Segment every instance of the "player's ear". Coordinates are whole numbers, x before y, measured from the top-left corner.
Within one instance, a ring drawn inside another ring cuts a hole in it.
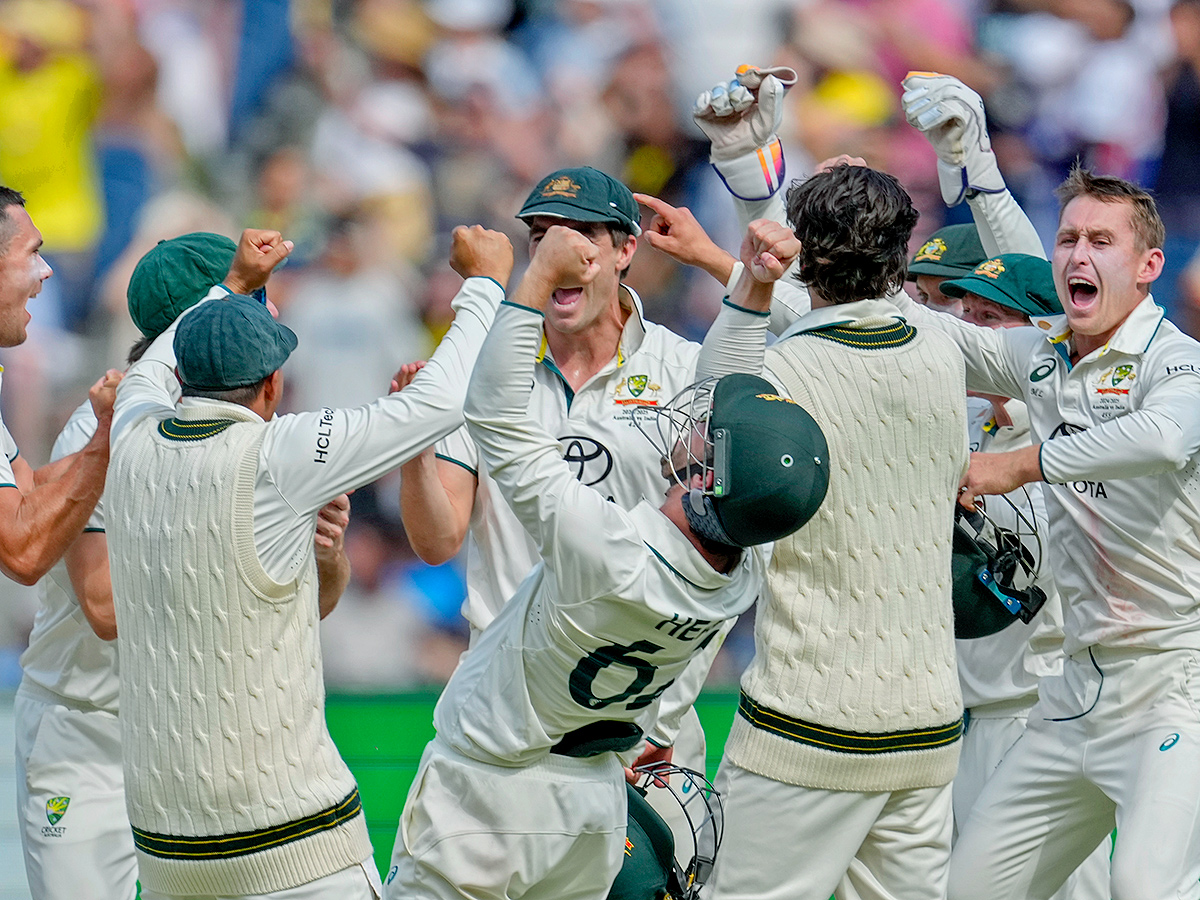
[[[263,398],[269,403],[277,404],[282,399],[283,379],[282,370],[277,369],[265,380],[263,388]]]

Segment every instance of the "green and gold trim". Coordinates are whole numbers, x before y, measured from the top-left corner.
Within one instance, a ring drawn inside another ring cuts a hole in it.
[[[155,834],[132,828],[136,848],[147,855],[163,859],[195,860],[229,858],[266,850],[336,828],[361,814],[361,803],[357,787],[343,801],[330,808],[299,820],[282,825],[256,831],[220,836],[182,836]]]
[[[848,327],[844,325],[833,325],[803,333],[845,345],[868,350],[898,347],[912,342],[918,331],[903,320],[896,320],[893,324],[867,328]]]
[[[183,442],[203,440],[218,435],[230,426],[234,424],[234,420],[228,419],[182,420],[176,417],[161,421],[158,427],[159,434],[170,440]]]
[[[791,741],[843,753],[869,755],[907,751],[935,749],[949,745],[960,739],[964,731],[964,723],[962,718],[948,724],[925,729],[875,734],[844,731],[826,726],[818,725],[794,718],[760,705],[742,692],[737,713],[755,727]]]

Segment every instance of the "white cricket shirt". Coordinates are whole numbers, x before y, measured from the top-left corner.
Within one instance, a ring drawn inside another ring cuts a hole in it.
[[[1164,318],[1164,311],[1147,295],[1105,345],[1072,364],[1068,348],[1071,335],[1065,316],[1034,319],[1035,327],[989,330],[925,309],[902,296],[895,301],[913,321],[936,326],[955,339],[966,359],[969,389],[1025,399],[1029,412],[1032,441],[1042,444],[1040,458],[1050,530],[1049,557],[1063,603],[1066,655],[1091,645],[1161,649],[1200,649],[1200,464],[1200,345]]]
[[[483,633],[450,680],[434,713],[439,735],[465,756],[496,764],[527,765],[542,757],[568,733],[600,721],[634,723],[645,732],[656,720],[659,696],[687,667],[690,660],[718,635],[725,621],[750,607],[762,587],[764,571],[760,551],[749,549],[729,576],[716,572],[672,522],[659,511],[660,500],[644,501],[628,512],[595,487],[579,482],[573,463],[563,458],[559,439],[544,428],[530,399],[531,382],[542,334],[540,313],[505,303],[479,359],[466,402],[470,432],[492,477],[543,559]]]

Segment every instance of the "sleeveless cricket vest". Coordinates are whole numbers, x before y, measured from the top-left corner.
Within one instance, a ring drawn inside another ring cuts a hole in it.
[[[263,571],[253,541],[253,498],[265,423],[247,409],[244,421],[231,421],[228,406],[219,406],[211,419],[195,418],[205,407],[193,407],[185,419],[142,419],[113,452],[108,483],[108,538],[121,648],[121,696],[126,794],[143,885],[167,894],[256,894],[301,885],[360,862],[372,853],[354,779],[335,748],[325,725],[315,560],[311,555],[295,581],[278,584]]]
[[[768,578],[769,592],[757,609],[756,654],[742,680],[742,699],[726,750],[732,762],[745,769],[787,783],[829,790],[874,791],[941,786],[954,777],[963,725],[961,696],[956,672],[950,591],[952,506],[967,457],[963,362],[949,339],[927,330],[919,332],[895,318],[872,318],[788,337],[766,351],[766,366],[775,382],[818,421],[829,443],[829,489],[820,511],[803,529],[775,543]]]

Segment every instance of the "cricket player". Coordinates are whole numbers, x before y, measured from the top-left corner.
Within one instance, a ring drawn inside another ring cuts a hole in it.
[[[59,560],[68,546],[78,537],[103,490],[109,455],[109,432],[115,388],[121,374],[112,369],[89,390],[89,399],[97,417],[97,428],[91,439],[77,452],[34,471],[20,455],[15,441],[0,419],[0,573],[25,585],[33,585]],[[26,308],[28,301],[37,295],[52,271],[41,255],[42,237],[25,209],[22,194],[0,185],[0,347],[12,347],[23,343],[31,316]]]
[[[62,560],[38,582],[39,606],[27,649],[21,658],[23,677],[14,699],[18,809],[27,878],[33,900],[87,896],[130,900],[136,896],[137,869],[133,840],[125,807],[120,740],[116,631],[101,497],[80,536],[68,548]],[[258,286],[236,264],[238,244],[219,234],[195,233],[160,242],[137,263],[127,292],[131,317],[142,335],[130,351],[130,364],[140,358],[149,343],[183,311],[202,299],[218,283],[235,293],[249,293]],[[341,543],[348,498],[322,510],[316,539],[318,566],[349,574]],[[74,411],[55,443],[52,461],[84,447],[98,424],[87,401]],[[323,611],[331,608],[345,584],[336,577],[324,582],[333,595],[322,600]],[[253,254],[261,232],[247,230],[242,237],[243,258]]]
[[[964,717],[955,663],[950,571],[952,513],[968,458],[962,361],[944,334],[908,325],[888,295],[901,287],[907,262],[907,243],[918,214],[894,177],[860,166],[839,165],[791,187],[786,209],[802,248],[797,265],[813,305],[774,345],[765,349],[770,293],[751,291],[745,304],[725,303],[706,339],[700,374],[761,370],[778,393],[808,407],[828,438],[831,476],[827,501],[803,532],[775,541],[768,574],[769,588],[756,612],[755,655],[742,679],[742,700],[715,780],[725,802],[725,841],[705,896],[717,900],[776,897],[823,900],[829,897],[921,898],[945,894],[951,837],[951,784],[958,760]],[[752,222],[746,239],[752,243],[776,222]]]
[[[958,829],[964,825],[985,783],[1022,733],[1037,698],[1040,679],[1061,674],[1063,667],[1063,620],[1061,604],[1049,557],[1049,530],[1042,484],[1031,482],[1001,497],[984,498],[989,520],[1025,544],[1035,571],[1031,581],[1045,592],[1047,600],[1030,625],[1015,622],[992,636],[956,641],[959,674],[967,716],[962,752],[953,787],[954,818]],[[977,326],[994,329],[1026,327],[1062,313],[1049,261],[1022,254],[1004,254],[985,261],[964,277],[943,280],[937,289],[963,306],[961,319]],[[989,405],[993,412],[986,420],[967,418],[972,450],[1001,454],[1031,445],[1028,410],[1021,400],[991,397]],[[1105,839],[1054,895],[1055,900],[1103,900],[1109,898],[1109,862],[1111,843]]]
[[[628,510],[661,492],[660,459],[633,424],[638,408],[661,405],[693,381],[699,346],[642,317],[641,300],[621,279],[631,263],[641,231],[638,205],[627,187],[596,168],[580,167],[551,172],[532,190],[517,216],[529,226],[531,254],[551,226],[566,225],[587,236],[597,249],[600,274],[586,284],[558,287],[545,305],[544,338],[533,372],[534,384],[530,400],[537,418],[558,438],[577,478]],[[441,564],[467,544],[467,595],[463,610],[475,642],[540,558],[535,541],[498,489],[475,445],[464,427],[402,469],[401,510],[413,548],[428,563]],[[660,723],[647,731],[647,760],[664,759],[702,771],[706,770],[704,734],[691,704],[675,703],[676,692],[693,692],[681,682],[664,698]],[[718,637],[685,678],[701,685],[722,642]],[[677,804],[651,790],[650,799],[673,826],[680,826]]]
[[[280,368],[295,345],[295,336],[253,298],[212,294],[160,335],[129,372],[117,400],[106,524],[118,629],[125,787],[144,898],[377,898],[380,890],[357,788],[326,731],[318,627],[320,578],[313,548],[319,510],[336,496],[381,477],[460,424],[466,380],[512,268],[512,247],[505,236],[476,227],[456,229],[450,263],[467,279],[455,301],[456,320],[427,365],[405,388],[364,407],[274,416],[284,380]],[[261,271],[268,271],[290,252],[291,243],[272,239],[259,246]],[[177,371],[184,398],[177,409],[168,383]]]
[[[799,528],[821,502],[824,486],[823,440],[802,408],[767,391],[763,380],[743,375],[718,383],[705,403],[707,428],[683,410],[659,453],[675,484],[627,511],[578,478],[529,400],[544,337],[543,320],[562,291],[609,277],[608,248],[570,227],[550,225],[535,238],[533,258],[516,292],[502,306],[472,377],[466,407],[470,433],[500,492],[538,547],[542,560],[479,638],[445,688],[434,714],[437,735],[427,748],[402,815],[385,890],[388,898],[500,898],[602,900],[621,864],[627,816],[621,759],[656,721],[659,697],[730,620],[752,604],[762,588],[763,562],[759,549],[743,549]],[[796,242],[779,226],[764,251],[760,277],[777,278]],[[722,446],[728,492],[717,493],[707,459],[714,437]]]
[[[1112,859],[1111,898],[1200,897],[1200,792],[1191,788],[1200,765],[1200,675],[1200,614],[1195,587],[1200,546],[1200,496],[1195,475],[1200,447],[1200,345],[1177,329],[1154,302],[1149,289],[1162,270],[1164,230],[1152,197],[1133,184],[1076,169],[1059,188],[1061,207],[1052,258],[1054,281],[1066,315],[1039,321],[1038,327],[992,331],[911,308],[912,321],[933,323],[954,339],[966,358],[969,387],[1024,400],[1029,411],[1032,446],[1011,452],[975,454],[964,490],[965,498],[1008,492],[1023,484],[1043,481],[1050,526],[1050,557],[1064,608],[1064,672],[1042,680],[1027,728],[983,790],[958,839],[950,879],[951,898],[1047,898],[1116,826],[1119,836]],[[970,146],[984,129],[978,96],[947,76],[917,75],[906,78],[905,116],[928,135],[942,158],[965,160],[964,182],[972,182]]]

